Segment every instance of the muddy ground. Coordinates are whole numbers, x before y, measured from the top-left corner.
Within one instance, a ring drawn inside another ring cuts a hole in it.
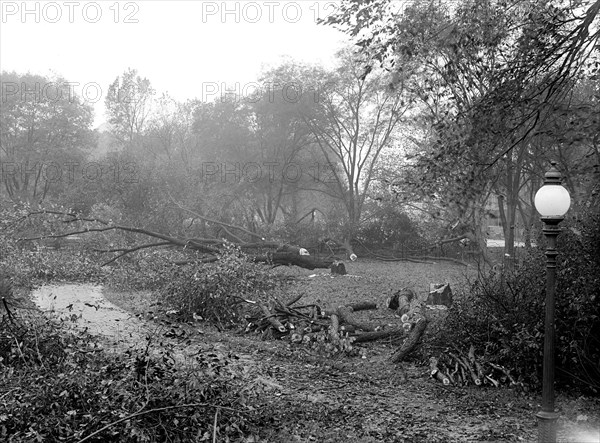
[[[168,309],[155,294],[131,293],[90,285],[45,286],[33,292],[32,297],[41,308],[56,315],[78,318],[76,324],[104,337],[107,349],[118,343],[117,349],[138,342],[146,335],[153,335],[176,344],[181,356],[215,346],[232,350],[245,361],[259,366],[269,388],[263,398],[261,407],[266,425],[261,429],[258,441],[284,442],[534,442],[537,437],[535,414],[539,409],[540,395],[519,393],[507,388],[500,389],[444,386],[428,377],[428,368],[415,362],[397,366],[388,362],[395,345],[381,342],[366,344],[360,356],[327,358],[314,353],[303,345],[295,345],[286,340],[262,340],[259,336],[232,332],[220,332],[206,323],[174,323],[164,314]],[[474,278],[474,270],[452,264],[378,263],[360,261],[348,264],[349,275],[332,278],[327,272],[290,268],[278,268],[272,272],[282,272],[290,276],[291,282],[281,295],[282,299],[301,293],[305,302],[331,307],[358,301],[375,301],[380,308],[363,314],[365,319],[391,325],[399,321],[394,314],[383,307],[386,298],[404,286],[419,292],[427,291],[430,283],[450,283],[453,288],[466,287],[465,278]],[[559,424],[559,442],[600,442],[600,401],[559,392],[556,403],[562,414]]]

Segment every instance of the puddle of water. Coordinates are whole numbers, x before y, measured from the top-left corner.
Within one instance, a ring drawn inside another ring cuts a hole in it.
[[[69,319],[79,328],[85,329],[92,334],[103,336],[119,344],[142,343],[148,331],[144,324],[136,318],[107,300],[102,296],[102,286],[87,284],[62,284],[60,285],[45,285],[33,291],[31,297],[34,302],[42,311],[63,319]]]
[[[61,284],[59,285],[45,285],[31,292],[31,298],[38,308],[48,315],[63,319],[77,328],[86,330],[91,334],[104,338],[109,344],[107,349],[118,352],[128,348],[145,347],[148,337],[160,337],[160,341],[166,343],[170,342],[175,345],[172,356],[178,364],[193,367],[197,364],[195,356],[207,346],[200,342],[192,344],[188,342],[179,343],[175,340],[166,339],[162,334],[160,326],[144,323],[131,314],[125,311],[104,298],[102,294],[102,286],[89,284]],[[253,365],[253,360],[249,355],[237,354],[239,358],[238,365]],[[152,347],[149,352],[156,356],[160,356],[160,348]]]

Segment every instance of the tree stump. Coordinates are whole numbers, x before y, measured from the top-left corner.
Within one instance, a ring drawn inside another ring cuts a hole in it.
[[[431,283],[430,286],[430,290],[426,302],[427,305],[444,305],[448,307],[452,307],[453,299],[452,292],[449,284],[435,284]]]
[[[331,274],[336,275],[347,275],[347,272],[345,266],[343,262],[334,262],[331,266]]]

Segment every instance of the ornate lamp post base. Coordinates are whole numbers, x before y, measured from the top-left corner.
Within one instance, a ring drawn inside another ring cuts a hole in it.
[[[536,415],[538,422],[538,443],[552,443],[556,442],[557,430],[557,420],[560,415],[556,412],[539,411]]]

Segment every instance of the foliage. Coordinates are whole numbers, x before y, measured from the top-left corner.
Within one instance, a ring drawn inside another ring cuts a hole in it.
[[[151,290],[158,290],[164,286],[177,274],[179,267],[172,262],[180,256],[168,251],[160,250],[142,250],[133,254],[122,257],[118,262],[108,265],[109,269],[106,283],[113,287],[124,289],[140,291]]]
[[[121,76],[117,77],[109,87],[105,103],[109,117],[109,122],[113,127],[114,133],[121,142],[133,142],[135,137],[142,133],[145,128],[150,110],[151,103],[154,92],[148,79],[140,77],[136,69],[128,69]]]
[[[2,72],[0,76],[2,80],[2,106],[0,110],[0,132],[2,136],[2,148],[0,152],[0,162],[2,162],[2,179],[4,191],[15,202],[27,202],[35,206],[49,197],[57,197],[69,187],[73,179],[81,175],[83,171],[81,167],[84,159],[94,143],[94,135],[91,129],[93,118],[91,105],[75,94],[67,80],[63,78],[48,78],[43,76],[28,74],[20,75],[14,72]]]
[[[417,249],[424,243],[421,238],[418,226],[408,215],[400,210],[395,206],[387,204],[382,207],[378,212],[376,207],[373,216],[368,218],[366,222],[362,224],[357,237],[362,243],[372,247],[402,248]]]
[[[172,307],[181,311],[187,318],[195,314],[212,323],[222,328],[237,325],[241,319],[241,304],[245,298],[252,298],[261,295],[275,287],[276,281],[265,269],[263,265],[251,263],[245,255],[234,244],[227,244],[220,254],[216,263],[202,264],[193,263],[184,267],[173,275],[169,282],[162,288],[161,292]]]
[[[169,346],[164,344],[157,348],[149,337],[145,346],[130,349],[123,354],[102,353],[97,340],[83,332],[69,331],[67,325],[29,316],[14,323],[4,320],[0,323],[0,374],[6,387],[0,407],[0,437],[7,442],[74,441],[89,437],[87,441],[108,442],[210,441],[214,433],[222,440],[239,438],[248,432],[252,398],[260,389],[254,380],[254,369],[239,363],[237,354],[216,349],[202,351],[192,360],[183,365]]]
[[[21,236],[25,237],[30,233],[34,232],[38,234],[51,234],[53,227],[47,220],[26,217],[30,208],[28,204],[3,204],[0,208],[0,217],[2,228],[0,232],[0,247],[2,251],[0,258],[0,271],[10,276],[13,283],[19,287],[30,288],[39,282],[60,281],[100,281],[103,277],[103,272],[94,258],[87,253],[79,241],[71,245],[65,243],[65,239],[47,239],[42,241],[28,242],[17,240]]]
[[[493,271],[475,281],[468,292],[457,298],[450,312],[442,334],[435,339],[438,345],[473,345],[489,359],[513,369],[521,380],[537,387],[541,382],[543,349],[545,281],[545,259],[542,248],[532,251],[514,271],[501,273]],[[556,348],[557,382],[564,386],[576,386],[589,389],[596,393],[600,392],[598,360],[600,356],[600,310],[597,298],[600,293],[600,237],[598,213],[588,212],[585,218],[566,223],[558,242],[559,260],[557,271],[556,302]]]
[[[33,283],[56,281],[79,282],[99,282],[103,276],[103,272],[96,261],[83,252],[71,249],[57,249],[37,248],[33,250],[25,250],[13,257],[17,257],[18,261],[13,263],[13,278],[16,285],[30,287]]]

